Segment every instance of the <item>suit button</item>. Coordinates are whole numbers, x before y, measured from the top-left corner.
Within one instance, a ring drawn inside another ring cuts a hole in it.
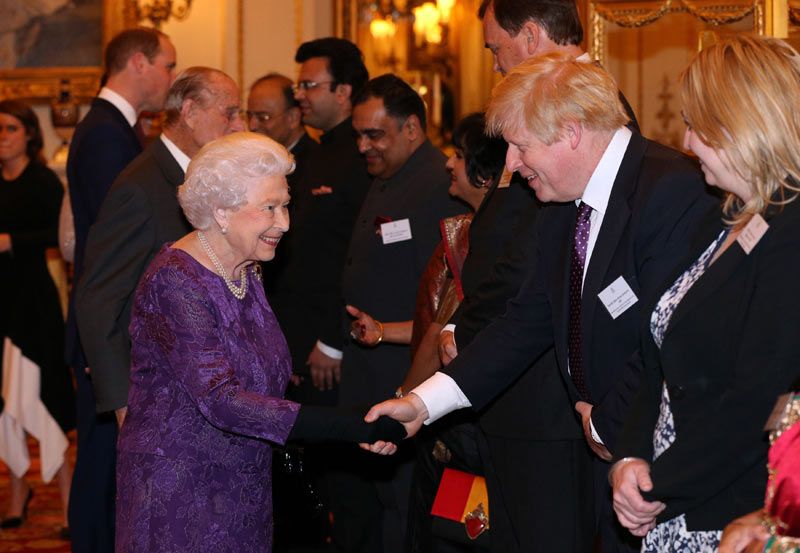
[[[671,400],[679,400],[684,399],[685,395],[685,391],[684,387],[677,385],[669,386],[668,389],[669,395]]]

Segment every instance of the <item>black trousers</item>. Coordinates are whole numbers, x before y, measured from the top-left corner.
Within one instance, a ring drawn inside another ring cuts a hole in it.
[[[497,552],[542,553],[561,552],[592,553],[595,531],[593,461],[585,440],[540,441],[485,435],[481,432],[479,439],[481,454],[485,458],[487,486],[489,495],[492,550]]]
[[[116,458],[117,422],[113,412],[97,414],[91,380],[82,367],[74,370],[77,384],[76,402],[77,406],[77,456],[70,493],[68,515],[73,553],[113,553],[114,546],[116,477],[115,470]]]

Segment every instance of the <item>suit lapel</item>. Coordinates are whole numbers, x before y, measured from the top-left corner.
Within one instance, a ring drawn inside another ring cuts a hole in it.
[[[591,328],[593,318],[600,302],[597,296],[602,290],[602,286],[622,275],[610,275],[608,279],[604,279],[610,264],[620,245],[621,240],[631,217],[630,199],[636,189],[638,174],[647,145],[646,141],[638,133],[633,133],[614,182],[604,218],[590,259],[583,286],[581,312],[582,343],[584,366],[584,372],[588,377],[591,364],[590,348],[592,335],[586,331]]]
[[[687,314],[692,312],[700,303],[728,280],[740,264],[742,264],[748,256],[738,244],[734,243],[711,265],[687,292],[676,308],[670,319],[665,335],[665,339],[670,332]],[[694,260],[684,267],[685,271]],[[710,242],[706,246],[710,245]]]
[[[710,295],[727,282],[734,273],[748,258],[758,256],[761,250],[758,243],[748,256],[738,243],[734,243],[712,264],[688,291],[673,313],[665,336],[690,313],[696,308]],[[774,207],[768,211],[766,218],[770,226],[762,240],[769,240],[771,233],[780,232],[781,224],[796,217],[800,214],[800,203],[793,201],[782,210]],[[697,248],[696,255],[684,265],[683,270],[696,260],[718,234],[722,227],[717,227],[717,233],[712,236],[707,233],[705,246]]]
[[[118,109],[110,102],[101,98],[95,98],[92,103],[92,108],[96,108],[106,112],[122,128],[126,129],[132,142],[137,146],[139,151],[142,152],[142,142],[132,126],[128,122],[128,121],[119,109]]]
[[[175,188],[183,182],[185,176],[183,171],[178,163],[169,151],[166,146],[159,137],[151,144],[151,150],[153,157],[164,176],[167,182]]]
[[[570,255],[573,239],[574,224],[577,216],[577,208],[573,201],[568,205],[547,207],[553,209],[564,211],[560,225],[563,229],[563,236],[568,236],[567,240],[560,241],[561,245],[558,249],[555,266],[560,269],[554,273],[553,292],[553,317],[555,346],[557,357],[570,386],[573,386],[573,391],[577,396],[577,391],[574,386],[566,371],[568,363],[568,348],[569,300]]]

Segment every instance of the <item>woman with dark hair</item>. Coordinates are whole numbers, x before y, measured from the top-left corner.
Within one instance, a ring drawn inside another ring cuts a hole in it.
[[[65,518],[72,471],[65,456],[68,445],[66,433],[74,427],[74,402],[71,378],[63,359],[64,326],[57,290],[46,266],[45,249],[57,246],[58,221],[63,189],[58,177],[41,162],[42,136],[37,117],[30,107],[18,100],[0,101],[0,346],[3,350],[2,372],[4,409],[0,419],[0,458],[8,465],[10,473],[11,498],[6,517],[0,523],[1,528],[18,528],[24,521],[33,491],[23,478],[30,464],[26,442],[26,432],[40,441],[42,480],[47,483],[57,475]]]

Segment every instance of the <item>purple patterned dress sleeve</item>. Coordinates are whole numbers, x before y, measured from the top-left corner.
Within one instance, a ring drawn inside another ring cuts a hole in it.
[[[286,343],[256,277],[251,273],[247,296],[241,301],[234,298],[221,280],[184,252],[165,246],[145,273],[137,290],[131,321],[132,356],[128,414],[118,442],[117,552],[138,551],[202,552],[203,551],[271,551],[272,527],[270,442],[284,443],[296,418],[299,405],[282,399],[290,374],[290,360]]]

